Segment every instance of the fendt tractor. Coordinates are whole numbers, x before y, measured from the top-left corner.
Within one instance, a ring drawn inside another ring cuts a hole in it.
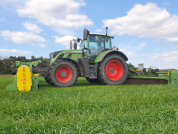
[[[108,35],[107,32],[108,27],[106,27],[106,34],[98,33],[91,33],[86,29],[84,29],[83,35],[83,39],[79,38],[72,40],[74,41],[74,45],[72,47],[72,41],[70,41],[70,50],[57,51],[57,52],[50,53],[50,56],[51,62],[48,70],[49,71],[45,73],[45,80],[50,84],[57,87],[61,87],[72,86],[76,82],[78,77],[84,77],[91,83],[98,83],[110,85],[116,85],[123,84],[125,81],[128,75],[128,67],[126,63],[128,59],[126,55],[123,52],[119,51],[117,47],[112,47],[112,40],[115,36]],[[79,43],[80,41],[80,49],[77,49],[77,42]]]

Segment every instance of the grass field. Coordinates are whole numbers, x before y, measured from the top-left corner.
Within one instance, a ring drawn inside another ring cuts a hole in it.
[[[45,81],[42,77],[36,78],[41,81],[39,90],[27,92],[9,92],[5,90],[5,87],[13,81],[13,77],[0,77],[0,133],[37,133],[35,134],[44,133],[75,133],[80,134],[111,133],[119,134],[124,133],[171,133],[175,134],[178,133],[178,86],[160,85],[104,85],[90,84],[83,78],[79,78],[75,86],[62,88],[53,87],[45,82]]]

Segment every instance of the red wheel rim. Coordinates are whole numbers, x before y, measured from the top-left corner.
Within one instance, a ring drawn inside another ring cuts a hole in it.
[[[58,81],[62,83],[66,83],[70,81],[72,77],[72,71],[69,67],[63,66],[59,68],[56,72],[56,77]]]
[[[116,60],[113,60],[109,62],[106,66],[106,73],[107,77],[111,80],[116,81],[122,78],[123,74],[124,74],[124,70],[123,66],[120,62]]]

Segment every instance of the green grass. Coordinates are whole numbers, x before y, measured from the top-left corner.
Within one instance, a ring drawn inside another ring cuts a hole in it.
[[[91,84],[86,81],[85,78],[79,78],[75,86],[62,88],[53,87],[45,82],[45,80],[41,77],[37,78],[40,80],[40,86],[39,90],[27,92],[9,92],[5,90],[5,87],[13,81],[13,77],[0,77],[0,133],[37,133],[35,134],[44,133],[82,133],[86,134],[93,133],[144,133],[174,133],[172,134],[178,133],[178,86],[160,85],[103,85]]]

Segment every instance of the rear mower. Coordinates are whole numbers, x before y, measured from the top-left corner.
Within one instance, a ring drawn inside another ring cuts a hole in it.
[[[66,87],[74,85],[77,80],[78,77],[84,77],[91,83],[98,83],[110,85],[116,85],[123,84],[125,81],[128,75],[128,67],[126,63],[128,59],[126,55],[115,47],[112,47],[112,43],[111,39],[115,38],[114,37],[110,35],[107,34],[107,30],[108,29],[106,26],[106,34],[96,33],[91,33],[86,29],[84,29],[83,38],[83,39],[78,38],[73,40],[74,42],[74,49],[72,49],[72,42],[70,42],[70,50],[66,50],[54,52],[50,54],[50,56],[51,62],[48,70],[49,71],[44,74],[46,82],[56,87]],[[77,42],[79,43],[80,41],[80,49],[81,50],[77,49]]]
[[[161,69],[161,70],[157,68],[158,69],[148,68],[143,68],[143,64],[139,64],[139,66],[138,68],[132,65],[133,64],[128,64],[129,72],[128,78],[127,79],[125,83],[126,84],[136,85],[143,84],[165,84],[174,85],[178,85],[178,71],[175,69],[171,69],[165,70],[167,69]]]

